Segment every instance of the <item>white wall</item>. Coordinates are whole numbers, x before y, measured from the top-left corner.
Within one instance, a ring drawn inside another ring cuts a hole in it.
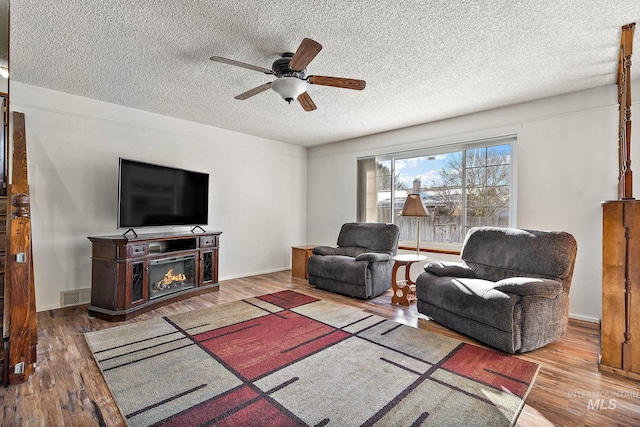
[[[11,110],[25,113],[30,187],[37,311],[59,307],[59,291],[91,287],[91,246],[86,236],[122,234],[116,227],[117,183],[118,158],[123,157],[210,173],[210,208],[208,230],[222,230],[220,256],[220,280],[290,268],[290,246],[305,243],[306,217],[306,149],[295,146],[40,88],[11,81]],[[153,229],[138,229],[139,233],[158,231]],[[188,231],[189,227],[177,227],[175,231]]]
[[[601,317],[601,201],[617,199],[617,139],[618,115],[616,86],[612,85],[595,89],[484,112],[452,119],[312,148],[308,152],[308,170],[307,243],[334,244],[341,224],[356,219],[356,158],[517,133],[517,226],[524,228],[560,230],[572,233],[578,241],[578,255],[570,296],[572,317],[595,321]],[[636,165],[640,163],[640,132],[634,132],[632,153]],[[632,118],[640,116],[640,109],[634,107]],[[636,88],[640,82],[633,82]]]
[[[517,227],[570,231],[578,239],[578,256],[571,294],[571,314],[591,321],[601,317],[601,201],[616,198],[618,113],[615,85],[581,92],[309,149],[215,128],[18,83],[11,82],[11,109],[26,114],[29,171],[31,187],[37,310],[58,308],[60,291],[90,287],[90,244],[86,236],[122,233],[116,227],[117,159],[124,157],[208,172],[211,177],[209,230],[221,230],[220,280],[289,268],[290,246],[307,243],[334,244],[341,224],[356,218],[356,158],[508,134],[517,133]],[[633,133],[633,166],[639,165],[640,135]],[[632,118],[640,116],[640,109],[635,105]]]

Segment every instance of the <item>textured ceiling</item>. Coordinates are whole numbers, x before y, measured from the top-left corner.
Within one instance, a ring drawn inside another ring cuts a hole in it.
[[[438,1],[250,0],[108,0],[11,0],[11,80],[303,146],[311,146],[448,118],[497,107],[615,83],[621,26],[631,22],[640,22],[640,1],[584,0],[485,0]],[[361,91],[311,85],[309,93],[319,109],[305,113],[297,103],[289,105],[271,90],[239,102],[234,96],[274,79],[269,75],[208,60],[217,55],[268,68],[282,52],[294,51],[305,36],[320,42],[324,48],[308,67],[308,73],[366,80],[367,88]],[[633,78],[640,78],[640,65],[632,68]],[[636,50],[640,52],[639,29],[636,33]]]

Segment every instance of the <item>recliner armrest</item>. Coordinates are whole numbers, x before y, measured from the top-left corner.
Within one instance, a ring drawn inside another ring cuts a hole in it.
[[[389,254],[383,253],[364,253],[355,257],[355,260],[358,261],[381,262],[388,261],[392,258]]]
[[[332,247],[326,246],[318,246],[312,249],[312,251],[314,255],[344,255],[344,252],[339,248]]]
[[[523,296],[534,296],[548,298],[556,298],[563,290],[562,284],[556,280],[548,279],[521,277],[513,277],[497,281],[494,289],[507,293]]]
[[[475,275],[472,269],[462,263],[456,262],[428,262],[424,268],[425,272],[430,273],[436,276],[443,277],[475,278]]]

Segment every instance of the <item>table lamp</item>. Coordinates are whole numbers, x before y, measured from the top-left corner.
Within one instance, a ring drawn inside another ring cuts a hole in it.
[[[427,212],[421,197],[419,194],[409,194],[404,204],[401,214],[401,216],[411,216],[416,217],[417,227],[417,231],[416,256],[420,255],[420,217],[424,217],[429,216]]]

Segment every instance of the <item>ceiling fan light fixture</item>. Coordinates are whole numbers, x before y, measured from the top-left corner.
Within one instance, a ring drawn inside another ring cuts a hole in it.
[[[300,79],[296,77],[280,77],[272,83],[272,89],[282,97],[286,101],[290,103],[297,99],[299,95],[307,91],[308,83],[304,80]]]
[[[279,58],[274,61],[270,70],[262,67],[218,56],[211,56],[212,61],[257,71],[275,76],[276,80],[266,83],[244,92],[234,97],[238,100],[245,100],[271,88],[290,104],[296,99],[305,112],[314,111],[317,107],[308,92],[309,85],[316,85],[357,90],[363,90],[367,83],[363,80],[317,75],[307,75],[307,66],[323,48],[321,44],[309,38],[304,38],[295,53],[286,52]]]

